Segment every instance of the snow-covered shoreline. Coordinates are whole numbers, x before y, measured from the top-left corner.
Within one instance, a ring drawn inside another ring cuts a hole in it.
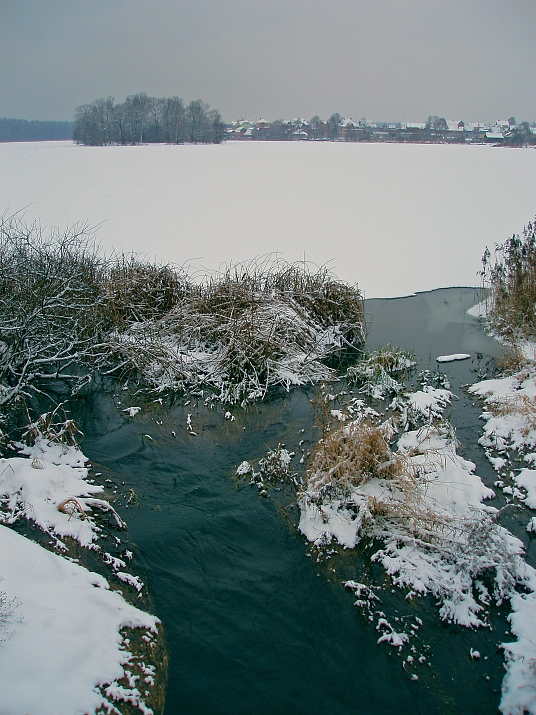
[[[382,565],[389,578],[388,584],[402,588],[410,599],[433,594],[442,620],[470,628],[491,628],[491,609],[509,602],[512,639],[498,644],[504,653],[505,667],[500,708],[503,715],[536,714],[535,642],[536,570],[526,562],[523,542],[499,523],[501,511],[485,502],[496,495],[476,473],[476,465],[458,455],[456,437],[443,415],[453,396],[443,381],[442,387],[423,384],[421,391],[407,392],[400,384],[383,376],[381,388],[372,385],[375,398],[386,398],[390,390],[396,395],[385,415],[377,414],[355,396],[330,414],[342,424],[327,432],[317,449],[305,481],[298,492],[299,528],[312,547],[316,562],[331,557],[337,548],[350,549],[365,543],[371,560]],[[536,509],[536,407],[536,368],[528,363],[517,375],[482,381],[470,387],[469,392],[486,400],[485,427],[480,442],[500,477],[494,484],[510,500],[530,510]],[[418,666],[428,659],[411,644],[423,623],[413,616],[402,628],[401,618],[391,622],[382,610],[381,587],[356,579],[345,582],[369,621],[374,622],[379,633],[378,643],[389,643],[404,657],[404,669],[417,681]],[[246,462],[239,466],[237,475],[249,475],[263,496],[269,482],[261,459],[259,474]],[[280,449],[280,470],[292,475],[292,467]],[[395,430],[402,428],[395,450],[390,447]],[[528,465],[514,470],[514,453]],[[462,354],[455,353],[437,362],[458,361]],[[536,517],[529,517],[527,531],[535,531]],[[479,652],[471,647],[470,659],[480,658]],[[370,394],[371,385],[363,385],[359,392]],[[326,400],[336,400],[338,396],[326,393]],[[422,373],[427,381],[434,375]],[[363,444],[371,445],[367,454]]]
[[[157,618],[129,604],[119,590],[113,589],[104,577],[89,570],[69,556],[69,540],[101,554],[105,563],[114,557],[104,552],[99,543],[103,530],[95,513],[103,511],[115,517],[118,525],[123,524],[109,503],[98,497],[104,489],[88,480],[87,458],[74,446],[51,442],[42,437],[30,448],[21,448],[20,455],[0,460],[0,527],[0,714],[5,715],[71,715],[76,712],[93,713],[100,709],[109,713],[119,713],[115,705],[128,701],[143,715],[150,715],[154,711],[147,705],[155,679],[155,667],[133,647],[133,629],[137,630],[150,651],[155,645],[160,623]],[[33,522],[49,539],[51,551],[8,528],[22,519]],[[117,570],[126,567],[125,560],[113,559]],[[123,581],[130,574],[117,572]]]
[[[535,523],[534,510],[536,506],[536,471],[522,464],[533,465],[536,458],[535,450],[536,446],[535,400],[536,396],[536,367],[533,362],[529,362],[516,373],[496,379],[484,380],[470,387],[469,392],[484,400],[485,410],[482,416],[484,423],[483,434],[479,441],[497,474],[496,488],[502,490],[508,504],[524,508],[527,513],[527,531],[533,532]],[[536,663],[536,571],[527,565],[525,591],[511,597],[512,612],[509,617],[512,634],[518,638],[516,642],[502,644],[506,659],[506,673],[500,710],[507,715],[521,715],[525,713],[536,713],[536,680],[534,674],[534,667]],[[534,354],[536,345],[532,344],[526,354]]]
[[[327,498],[311,483],[301,492],[301,529],[309,542],[326,551],[331,541],[350,549],[366,536],[382,542],[374,557],[396,585],[405,588],[413,599],[429,593],[438,599],[442,619],[472,628],[488,626],[489,604],[508,600],[512,606],[511,629],[516,641],[501,644],[507,665],[500,710],[506,715],[535,711],[536,693],[532,664],[536,661],[532,616],[536,602],[536,572],[524,562],[522,542],[496,523],[497,511],[484,503],[494,493],[477,477],[475,465],[459,456],[455,438],[443,421],[443,414],[453,397],[449,387],[426,370],[419,389],[408,393],[398,380],[382,378],[371,394],[377,399],[390,393],[403,430],[395,453],[406,471],[391,479],[376,477]],[[0,618],[7,639],[0,649],[0,685],[2,689],[2,657],[17,651],[12,665],[30,663],[21,653],[32,650],[30,634],[53,651],[47,628],[57,637],[69,637],[69,649],[57,646],[60,653],[79,645],[83,654],[69,656],[81,664],[77,693],[87,698],[82,707],[93,713],[98,699],[131,702],[145,715],[151,711],[144,698],[155,678],[151,663],[137,662],[124,629],[141,629],[148,640],[154,639],[159,620],[131,606],[99,576],[26,540],[5,528],[0,529],[0,553],[13,554],[12,563],[0,562],[0,590],[5,592]],[[121,523],[88,473],[86,457],[76,448],[38,438],[33,447],[21,447],[17,456],[0,461],[0,511],[5,524],[24,519],[35,523],[61,549],[62,540],[74,540],[85,548],[98,551],[101,525],[95,515],[104,510],[120,527]],[[511,492],[529,508],[536,503],[536,478],[533,466],[535,437],[525,419],[527,401],[536,397],[536,377],[529,367],[517,376],[477,384],[473,393],[523,407],[525,413],[516,417],[515,429],[510,426],[511,416],[490,414],[482,443],[488,439],[490,461],[503,473],[508,470],[504,457],[491,450],[526,449],[526,465],[517,476]],[[415,617],[405,629],[379,614],[376,621],[380,641],[401,650],[411,647],[411,638],[422,625]],[[351,409],[330,410],[348,434],[366,420],[378,418],[359,397],[351,399]],[[5,714],[75,712],[52,704],[49,710],[37,709],[30,689],[25,700],[15,688],[16,677],[11,673],[8,688],[14,704]],[[43,681],[53,678],[58,687],[50,696],[68,704],[70,693],[61,675],[67,666],[57,663],[56,676],[43,668]],[[345,583],[356,595],[356,603],[367,610],[375,599],[368,585],[355,580]],[[102,619],[106,634],[96,630],[97,646],[82,638],[102,611],[113,611],[114,618]],[[129,582],[125,560],[102,552],[104,563],[112,563],[118,579]],[[425,654],[405,653],[404,668],[416,680],[415,667]],[[438,362],[459,361],[466,353],[452,352]],[[141,409],[122,406],[122,411],[132,419]],[[43,597],[36,600],[34,580],[41,580]],[[83,619],[77,619],[80,601],[89,604]],[[32,671],[38,673],[43,651],[39,649]],[[496,569],[492,585],[481,573]],[[406,357],[401,367],[411,368],[415,364]],[[18,567],[33,560],[40,568]],[[84,669],[84,656],[93,661]],[[42,687],[34,677],[36,691]],[[62,627],[68,613],[68,627]]]

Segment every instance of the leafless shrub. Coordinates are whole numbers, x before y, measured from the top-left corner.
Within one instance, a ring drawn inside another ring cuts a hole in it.
[[[262,398],[270,387],[331,379],[335,373],[324,363],[334,352],[362,345],[365,335],[363,299],[359,289],[334,279],[325,268],[312,272],[306,264],[290,264],[269,258],[232,267],[194,282],[183,269],[145,262],[134,256],[102,257],[91,232],[86,226],[73,227],[62,234],[54,230],[48,239],[37,224],[27,226],[19,216],[4,216],[0,220],[0,408],[42,393],[47,380],[69,380],[75,392],[90,381],[95,370],[108,374],[130,371],[158,390],[208,386],[222,401],[241,402]]]
[[[514,235],[503,244],[495,246],[495,253],[493,263],[490,252],[487,248],[481,261],[483,265],[482,274],[484,283],[491,289],[490,309],[488,313],[488,321],[495,332],[511,342],[521,338],[536,338],[536,222],[528,224],[524,229],[522,237]]]
[[[40,392],[38,384],[44,380],[61,377],[79,383],[88,378],[77,367],[102,338],[101,309],[103,301],[101,288],[106,267],[98,254],[93,235],[85,226],[76,226],[61,234],[54,232],[48,240],[36,224],[28,226],[18,216],[4,217],[0,221],[0,407]]]

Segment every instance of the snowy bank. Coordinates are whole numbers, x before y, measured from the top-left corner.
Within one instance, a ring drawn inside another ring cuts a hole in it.
[[[453,396],[448,390],[425,385],[415,393],[400,392],[388,408],[393,412],[388,419],[373,416],[368,408],[355,418],[357,403],[354,399],[354,419],[328,433],[318,445],[297,501],[300,509],[299,528],[320,558],[330,558],[334,548],[352,549],[362,544],[372,561],[381,564],[392,585],[404,589],[407,600],[431,594],[437,599],[440,619],[470,628],[491,627],[490,607],[509,601],[512,610],[509,618],[515,641],[503,644],[506,672],[500,709],[506,715],[536,713],[535,645],[534,610],[536,603],[536,572],[525,562],[523,543],[497,522],[501,512],[483,502],[494,495],[475,472],[476,466],[458,455],[456,438],[449,424],[441,421],[441,414]],[[386,586],[375,586],[359,580],[348,580],[344,585],[355,593],[357,604],[379,633],[378,643],[386,642],[404,655],[404,669],[409,669],[417,650],[410,644],[423,624],[416,616],[390,623],[382,609],[380,593]],[[472,392],[484,394],[492,390],[504,399],[525,389],[527,399],[534,399],[536,384],[527,375],[482,383]],[[516,430],[504,425],[502,449],[524,438],[531,447],[536,443],[536,420],[528,430],[526,417],[517,417]],[[516,490],[529,507],[536,494],[536,471],[528,469],[521,470]],[[392,448],[393,439],[401,426],[405,430]],[[527,461],[536,459],[532,449]],[[481,443],[492,438],[487,432]],[[425,662],[424,654],[417,661]]]
[[[528,509],[527,531],[532,531],[534,527],[534,510],[536,506],[536,472],[532,469],[519,466],[524,463],[533,464],[536,459],[536,367],[528,363],[526,367],[515,374],[479,382],[468,389],[471,393],[484,399],[485,410],[482,416],[484,420],[483,434],[479,441],[498,475],[496,487],[503,490],[507,502]],[[525,592],[513,594],[510,599],[512,612],[509,617],[512,633],[518,640],[502,644],[505,654],[507,671],[504,681],[500,710],[506,715],[521,715],[525,713],[536,714],[536,680],[534,668],[536,661],[536,571],[526,565],[518,572]],[[534,355],[534,344],[530,350]]]
[[[102,556],[103,563],[113,563],[117,577],[123,581],[137,578],[117,570],[126,566],[125,561],[104,552],[98,542],[106,528],[97,514],[108,513],[117,527],[125,526],[110,504],[97,496],[103,488],[88,481],[87,459],[76,447],[50,442],[41,437],[31,448],[19,446],[22,455],[0,460],[0,522],[15,525],[23,520],[31,521],[50,537],[49,544],[65,556],[49,551],[5,526],[0,527],[0,714],[5,715],[70,715],[74,713],[121,713],[121,703],[128,703],[144,715],[155,712],[148,705],[155,680],[155,667],[151,661],[151,650],[155,649],[160,620],[129,604],[119,590],[113,590],[105,578],[74,562],[83,559],[83,548],[78,560],[69,556],[73,542]],[[141,650],[133,645],[137,639],[145,645]]]
[[[433,594],[440,603],[440,615],[444,620],[471,627],[487,625],[485,607],[488,594],[482,600],[475,596],[485,572],[490,569],[496,570],[494,598],[500,600],[510,595],[520,563],[521,543],[493,521],[495,510],[480,503],[494,494],[474,473],[475,465],[457,455],[455,438],[446,426],[428,426],[404,433],[398,441],[398,450],[392,453],[385,442],[383,454],[379,452],[377,444],[352,464],[351,453],[367,441],[376,440],[388,426],[371,427],[358,420],[341,428],[339,437],[332,435],[324,440],[326,451],[328,440],[342,440],[347,446],[347,452],[341,456],[342,466],[335,464],[329,469],[317,468],[318,459],[313,462],[306,485],[299,499],[301,514],[299,528],[308,540],[320,549],[336,541],[345,548],[353,548],[364,539],[374,539],[382,544],[371,559],[381,563],[395,585],[409,589],[409,597]]]
[[[128,636],[122,633],[123,629],[141,628],[152,641],[159,620],[128,604],[118,591],[112,591],[103,577],[48,551],[4,526],[0,526],[0,586],[7,600],[13,603],[13,610],[5,625],[5,641],[0,649],[0,713],[7,715],[71,715],[76,712],[93,713],[100,708],[117,713],[113,703],[119,701],[129,701],[145,715],[154,712],[143,704],[150,681],[144,682],[137,679],[127,688],[117,682],[130,674],[135,656],[129,650]]]

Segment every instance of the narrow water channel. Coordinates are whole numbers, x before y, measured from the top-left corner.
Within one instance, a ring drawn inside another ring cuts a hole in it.
[[[387,590],[385,605],[390,614],[418,613],[425,625],[417,643],[428,658],[413,682],[395,648],[377,642],[379,635],[353,603],[354,597],[340,583],[363,567],[361,554],[351,554],[338,569],[315,564],[296,529],[293,511],[281,500],[260,498],[254,488],[232,477],[241,460],[254,460],[282,442],[291,450],[311,449],[318,437],[313,406],[314,388],[302,388],[275,395],[269,401],[247,410],[232,409],[233,420],[225,418],[225,410],[182,399],[173,404],[154,402],[139,404],[129,391],[114,396],[98,392],[72,406],[85,434],[82,449],[102,475],[117,486],[118,508],[129,525],[128,536],[142,565],[158,616],[162,619],[171,656],[166,715],[302,715],[497,713],[503,671],[502,656],[496,645],[506,638],[506,613],[494,614],[494,630],[471,631],[441,623],[430,598],[407,603],[402,592]],[[475,381],[502,351],[465,312],[475,301],[475,290],[455,288],[398,299],[366,301],[371,324],[368,346],[388,343],[415,351],[421,369],[437,370],[437,355],[468,352],[472,359],[442,366],[459,398],[452,407],[452,419],[462,440],[461,453],[477,463],[477,473],[490,481],[494,477],[477,445],[480,410],[464,395],[461,385]],[[142,405],[140,413],[132,420],[121,410]],[[478,662],[469,658],[471,646],[484,655]],[[131,502],[127,509],[126,494],[132,489]],[[188,414],[194,434],[186,430]]]

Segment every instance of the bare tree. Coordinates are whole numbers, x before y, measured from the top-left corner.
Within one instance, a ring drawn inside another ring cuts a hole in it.
[[[210,110],[209,106],[200,99],[191,101],[187,107],[180,97],[163,98],[151,97],[144,93],[128,96],[123,104],[115,104],[113,98],[99,99],[89,104],[79,106],[76,110],[73,138],[77,143],[89,145],[101,145],[113,143],[125,144],[130,143],[162,142],[178,144],[185,141],[215,143],[221,142],[224,137],[225,126],[218,110]]]
[[[144,143],[145,135],[149,119],[150,103],[150,99],[146,93],[140,93],[135,95],[131,95],[125,100],[127,119],[127,123],[130,130],[130,136],[129,138],[132,143]]]
[[[342,119],[343,119],[339,113],[335,113],[330,116],[328,123],[328,128],[329,136],[332,141],[336,140],[339,137]]]
[[[309,125],[311,134],[311,138],[318,139],[321,134],[323,135],[324,124],[318,115],[316,115],[310,119]]]
[[[189,141],[192,143],[197,143],[204,140],[203,139],[206,134],[207,115],[209,108],[207,104],[200,99],[190,101],[186,110],[186,121]]]
[[[164,136],[166,142],[177,144],[185,140],[186,123],[185,118],[185,107],[184,102],[179,96],[166,99],[164,110]]]
[[[225,134],[225,125],[222,119],[221,113],[217,110],[211,110],[208,115],[209,120],[210,124],[211,134],[211,142],[218,144],[222,142],[224,138]]]

